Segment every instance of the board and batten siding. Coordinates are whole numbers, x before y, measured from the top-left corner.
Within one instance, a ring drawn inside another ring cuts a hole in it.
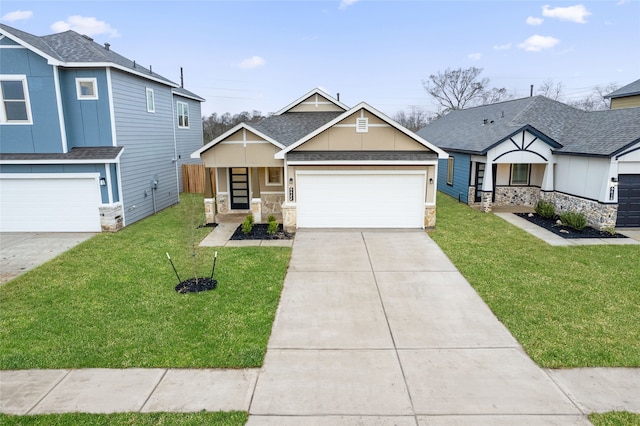
[[[47,64],[47,60],[25,48],[14,47],[18,45],[7,38],[2,38],[2,45],[12,47],[0,48],[0,74],[10,76],[26,76],[32,124],[6,124],[0,125],[0,139],[2,143],[1,149],[2,153],[63,153],[63,147],[62,130],[60,124],[60,114],[56,92],[54,67]]]
[[[438,165],[438,190],[465,203],[468,203],[468,189],[470,180],[471,164],[471,159],[469,154],[458,153],[454,152],[448,152],[450,158],[454,158],[454,162],[453,185],[447,184],[447,171],[448,159],[440,159]]]
[[[121,159],[122,200],[126,226],[154,213],[179,202],[179,192],[176,171],[173,120],[172,94],[171,87],[112,70],[111,75],[117,145],[125,147]],[[154,89],[155,113],[147,112],[146,95],[146,88]],[[157,189],[152,190],[152,183],[155,178],[158,182]]]
[[[191,159],[190,154],[203,146],[203,131],[201,111],[201,103],[198,101],[175,94],[174,97],[174,116],[176,140],[177,159],[179,186],[181,192],[183,187],[182,164],[202,164],[201,159]],[[189,110],[189,128],[178,128],[176,102],[183,102],[188,104]]]

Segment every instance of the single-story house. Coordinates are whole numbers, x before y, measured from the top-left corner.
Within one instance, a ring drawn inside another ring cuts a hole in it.
[[[256,222],[264,221],[269,215],[281,215],[285,229],[290,231],[302,227],[327,228],[415,228],[434,227],[436,219],[436,193],[438,160],[447,158],[447,154],[423,138],[410,131],[364,102],[351,108],[319,89],[314,89],[259,123],[242,123],[194,152],[191,157],[201,159],[206,167],[215,169],[215,197],[205,199],[206,220],[213,222],[216,213],[253,213]]]
[[[450,112],[417,132],[421,136],[447,152],[449,157],[440,161],[438,189],[461,201],[488,211],[494,206],[533,206],[542,199],[552,202],[559,213],[570,210],[584,212],[590,226],[598,229],[640,226],[640,108],[632,108],[586,112],[542,96],[535,96]]]

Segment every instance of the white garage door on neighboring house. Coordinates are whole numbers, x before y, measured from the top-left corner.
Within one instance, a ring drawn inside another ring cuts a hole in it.
[[[424,228],[424,217],[426,178],[425,172],[417,171],[355,171],[351,172],[345,171],[298,171],[296,175],[297,217],[298,228]]]
[[[98,174],[0,174],[0,231],[5,232],[101,232],[99,211],[100,197],[99,193]]]

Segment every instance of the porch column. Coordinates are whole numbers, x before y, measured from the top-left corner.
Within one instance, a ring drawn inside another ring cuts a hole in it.
[[[486,212],[490,212],[492,208],[493,190],[493,163],[487,155],[485,166],[485,169],[482,188],[482,195],[481,199],[480,206],[481,211]]]
[[[212,168],[206,167],[205,168],[204,178],[205,182],[204,199],[205,215],[206,223],[208,224],[215,223],[216,207],[216,202],[214,190],[212,180]],[[213,170],[215,173],[215,168]]]
[[[253,216],[256,223],[262,223],[262,209],[259,175],[259,171],[257,167],[250,168],[251,192],[251,211]]]
[[[550,160],[545,166],[545,169],[541,185],[542,199],[549,201],[552,194],[554,190],[554,166],[553,161]]]

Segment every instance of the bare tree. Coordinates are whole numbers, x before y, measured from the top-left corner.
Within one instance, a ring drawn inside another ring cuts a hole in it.
[[[593,111],[606,110],[610,108],[610,100],[605,98],[606,95],[616,90],[619,86],[614,83],[610,83],[602,86],[598,85],[593,87],[593,92],[585,97],[584,98],[567,102],[571,106],[587,111]]]
[[[563,84],[560,82],[556,83],[551,79],[545,80],[537,91],[537,93],[553,100],[560,101],[563,97]]]
[[[408,114],[403,110],[396,113],[393,117],[394,120],[403,126],[410,130],[415,132],[425,126],[431,121],[435,118],[426,111],[422,109],[415,106],[410,106]]]
[[[460,68],[456,69],[447,68],[444,72],[440,72],[430,75],[428,79],[422,81],[423,86],[427,93],[435,99],[442,108],[442,114],[446,113],[452,110],[457,110],[472,106],[481,105],[497,98],[501,100],[502,96],[507,95],[506,89],[490,89],[489,84],[490,80],[487,78],[480,78],[483,68],[472,67],[465,69]]]

